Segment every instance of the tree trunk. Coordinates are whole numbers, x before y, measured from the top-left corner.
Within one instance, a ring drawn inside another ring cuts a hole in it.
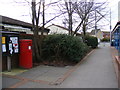
[[[87,35],[86,34],[86,26],[87,25],[83,24],[83,36]]]
[[[38,32],[39,28],[38,23],[39,23],[39,19],[36,15],[36,0],[32,0],[32,19],[33,29],[32,27],[34,35],[33,39],[34,45],[34,58],[36,62],[39,62],[40,60],[40,46],[39,48],[40,44],[39,42],[38,42],[40,38],[39,37]]]
[[[87,25],[83,24],[83,41],[85,42],[86,30],[86,26]]]

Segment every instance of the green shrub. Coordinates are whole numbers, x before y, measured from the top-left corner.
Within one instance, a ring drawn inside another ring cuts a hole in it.
[[[91,48],[96,48],[98,45],[98,39],[96,37],[90,36],[86,35],[88,36],[85,36],[85,42],[87,45],[93,47]]]
[[[44,40],[42,47],[42,56],[44,60],[51,60],[49,61],[57,60],[67,60],[76,62],[80,61],[81,57],[82,59],[84,55],[85,57],[85,55],[89,50],[88,46],[82,42],[80,38],[79,37],[75,37],[66,35],[51,35],[47,36]]]
[[[109,42],[110,40],[110,38],[104,38],[100,41],[105,42]]]

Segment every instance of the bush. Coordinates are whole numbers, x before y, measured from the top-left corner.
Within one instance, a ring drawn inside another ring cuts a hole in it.
[[[109,42],[110,40],[110,38],[104,38],[100,41],[103,42]]]
[[[88,36],[85,36],[85,42],[87,45],[93,47],[91,48],[96,48],[98,45],[98,39],[96,37],[90,36],[86,35]]]
[[[51,35],[47,36],[44,40],[42,47],[42,56],[44,60],[51,60],[49,61],[58,60],[67,60],[75,62],[81,61],[79,60],[82,59],[89,50],[88,46],[82,42],[82,41],[79,37],[75,37],[66,35]]]

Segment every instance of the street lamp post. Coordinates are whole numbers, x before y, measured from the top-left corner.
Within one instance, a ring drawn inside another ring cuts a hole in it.
[[[97,21],[96,23],[97,18],[96,13],[96,8],[95,11],[95,37],[97,32],[96,29],[97,31]]]
[[[112,38],[111,29],[112,29],[111,22],[111,7],[110,9],[110,47],[111,45]]]

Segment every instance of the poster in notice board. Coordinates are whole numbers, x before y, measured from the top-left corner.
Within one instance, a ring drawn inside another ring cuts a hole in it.
[[[2,52],[5,52],[3,53],[7,52],[6,45],[6,37],[2,37]]]
[[[10,39],[12,42],[14,53],[18,53],[19,51],[18,41],[18,37],[10,37]]]

